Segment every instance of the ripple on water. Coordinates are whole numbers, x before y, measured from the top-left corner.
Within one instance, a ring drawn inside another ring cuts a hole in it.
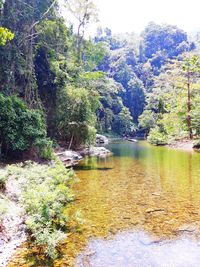
[[[78,258],[76,263],[76,267],[85,267],[87,266],[94,267],[143,267],[200,267],[200,243],[194,241],[185,237],[175,240],[166,241],[156,240],[152,238],[144,232],[125,232],[117,235],[113,238],[108,240],[96,239],[91,241],[86,249]]]

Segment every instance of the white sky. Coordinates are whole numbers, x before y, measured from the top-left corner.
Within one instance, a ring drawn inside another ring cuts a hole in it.
[[[127,32],[141,32],[150,21],[153,21],[157,23],[165,23],[174,24],[178,26],[186,31],[192,31],[200,28],[200,0],[94,0],[99,10],[99,15],[100,23],[103,27],[107,27],[111,29],[114,33]]]

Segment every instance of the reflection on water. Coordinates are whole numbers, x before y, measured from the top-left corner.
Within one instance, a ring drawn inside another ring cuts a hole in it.
[[[144,142],[133,143],[129,142],[122,142],[108,145],[108,149],[112,150],[113,156],[104,159],[90,158],[83,160],[76,170],[76,172],[80,180],[74,189],[77,199],[75,203],[75,210],[80,210],[85,221],[82,232],[71,234],[61,248],[63,254],[62,259],[56,262],[54,266],[74,266],[73,260],[87,244],[89,240],[97,238],[106,238],[124,231],[144,231],[157,239],[165,240],[186,234],[193,238],[200,238],[200,154],[178,151],[163,147],[154,147],[149,145]],[[130,239],[135,237],[130,235]]]

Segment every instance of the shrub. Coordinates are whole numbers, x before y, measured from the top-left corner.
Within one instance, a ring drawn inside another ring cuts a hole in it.
[[[50,144],[46,137],[46,128],[44,120],[40,112],[36,110],[32,110],[27,107],[20,99],[14,96],[7,97],[0,93],[0,155],[11,157],[17,152],[21,152],[30,150],[35,147],[37,152],[41,154],[42,157],[50,157]]]
[[[200,132],[200,112],[199,107],[197,104],[194,110],[193,109],[191,116],[192,114],[192,127],[195,132],[195,134],[198,134],[199,136]]]
[[[61,162],[57,161],[52,166],[44,165],[39,165],[35,163],[26,162],[25,166],[18,165],[12,166],[8,169],[8,174],[18,179],[21,186],[21,196],[19,197],[19,201],[26,215],[26,221],[27,229],[31,232],[31,237],[35,240],[35,244],[44,247],[44,253],[53,259],[57,257],[56,249],[57,245],[64,239],[66,230],[71,217],[67,215],[66,210],[70,205],[74,197],[70,188],[74,180],[74,175],[72,170],[67,170]]]
[[[148,140],[151,144],[156,145],[166,145],[168,143],[168,139],[166,134],[163,131],[162,133],[160,129],[158,126],[154,128],[150,131],[148,138]]]
[[[152,128],[156,126],[156,122],[157,118],[156,119],[156,114],[154,113],[150,110],[144,110],[144,111],[139,117],[139,128],[147,132],[147,134],[150,130]]]

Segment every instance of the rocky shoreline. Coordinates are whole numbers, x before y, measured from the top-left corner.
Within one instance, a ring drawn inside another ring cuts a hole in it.
[[[9,177],[5,184],[5,187],[0,194],[0,216],[1,221],[0,230],[0,267],[5,267],[14,254],[17,248],[21,246],[25,242],[27,238],[26,232],[25,219],[23,215],[24,213],[18,202],[21,192],[20,186],[20,182],[10,176]],[[72,167],[78,164],[83,158],[87,156],[106,157],[112,154],[110,151],[104,147],[100,146],[95,147],[91,147],[76,151],[68,150],[64,148],[58,148],[55,152],[56,156],[61,160],[66,167]],[[107,138],[99,135],[97,145],[107,144],[108,142]],[[0,171],[0,180],[7,174],[3,167]],[[1,214],[2,206],[5,205],[6,209],[5,214]]]
[[[77,151],[68,150],[64,150],[56,152],[56,154],[66,167],[72,167],[77,165],[83,158],[87,156],[92,157],[102,157],[100,158],[106,157],[112,155],[112,154],[109,150],[104,147],[91,147],[83,150]]]
[[[72,167],[78,164],[83,158],[87,156],[90,157],[102,157],[100,158],[106,157],[112,155],[112,153],[107,149],[103,146],[99,146],[102,145],[106,145],[110,142],[109,141],[105,136],[101,135],[97,135],[96,138],[96,146],[93,146],[89,147],[79,150],[75,151],[63,148],[63,147],[58,148],[55,152],[56,156],[61,160],[66,167]]]
[[[22,214],[23,214],[22,208],[18,205],[18,198],[21,192],[19,183],[10,176],[5,185],[4,194],[0,194],[0,202],[1,206],[5,205],[6,210],[2,220],[1,220],[0,243],[0,267],[6,267],[10,259],[14,254],[17,248],[23,244],[26,240],[27,236],[25,230],[26,228],[24,223],[25,219]],[[0,175],[7,175],[3,172],[1,172]]]

